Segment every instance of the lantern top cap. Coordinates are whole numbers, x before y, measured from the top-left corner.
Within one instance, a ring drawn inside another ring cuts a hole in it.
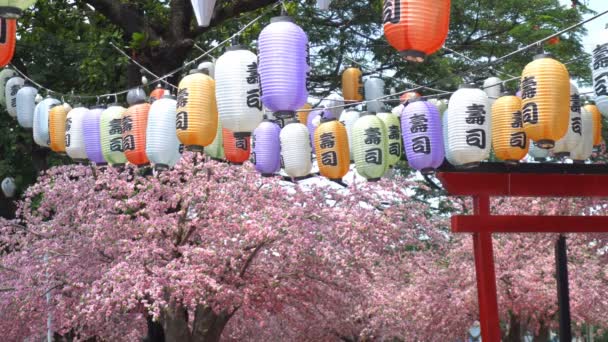
[[[206,68],[202,68],[204,69],[196,69],[190,70],[189,75],[198,74],[202,74],[209,75],[209,70]]]
[[[135,102],[134,102],[132,106],[143,104],[148,102],[144,99],[139,99]]]
[[[505,91],[501,92],[500,96],[502,97],[503,96],[515,96],[515,94],[511,91]]]
[[[364,111],[360,113],[360,115],[361,117],[366,116],[374,115],[375,116],[376,114],[372,112],[366,111]]]
[[[226,48],[225,50],[226,52],[231,51],[244,50],[248,50],[247,46],[246,46],[242,44],[236,44],[238,45],[233,45]]]
[[[476,84],[472,83],[464,83],[459,86],[459,89],[474,89],[478,88]]]
[[[586,100],[585,103],[585,105],[596,105],[596,102],[593,100]]]
[[[64,104],[61,103],[54,103],[49,106],[49,110],[57,106],[62,105]]]
[[[322,117],[321,119],[321,123],[329,122],[333,121],[337,121],[338,120],[334,117]]]
[[[95,105],[90,108],[91,110],[96,109],[104,109],[107,107],[103,104],[97,104]]]
[[[416,102],[419,102],[424,100],[420,97],[415,97],[413,98],[408,99],[405,101],[409,104]]]
[[[271,18],[270,23],[284,22],[288,22],[295,23],[295,20],[291,17],[286,15],[283,15],[279,16]]]
[[[540,53],[536,55],[535,55],[533,59],[534,60],[542,59],[543,58],[554,58],[554,56],[552,54],[548,53]]]
[[[166,94],[164,95],[163,95],[162,99],[168,99],[175,100],[176,98],[177,97],[171,94]]]

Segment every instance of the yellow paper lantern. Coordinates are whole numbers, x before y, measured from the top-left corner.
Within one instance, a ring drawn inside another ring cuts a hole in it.
[[[340,180],[346,175],[349,170],[350,162],[350,155],[347,132],[345,126],[334,118],[323,120],[320,126],[315,130],[314,139],[317,162],[319,169],[321,175],[332,180]]]
[[[182,79],[179,85],[177,101],[176,129],[179,140],[188,149],[194,151],[203,151],[203,147],[211,144],[216,136],[218,121],[218,114],[215,96],[215,81],[201,70],[192,70],[190,74]]]
[[[363,91],[362,72],[359,68],[351,67],[345,70],[342,75],[342,87],[343,97],[345,101],[363,101]]]
[[[59,153],[65,154],[66,149],[65,140],[66,124],[66,120],[68,112],[66,108],[63,104],[57,104],[52,106],[49,112],[49,133],[50,143],[49,145],[52,151]]]
[[[521,105],[522,101],[517,96],[507,95],[498,98],[492,107],[492,118],[491,122],[492,126],[492,143],[495,154],[498,158],[508,163],[516,163],[525,157],[528,152],[529,147],[528,142],[529,141],[523,128]]]
[[[595,146],[601,144],[602,140],[602,117],[601,113],[596,105],[594,101],[590,101],[584,106],[587,111],[591,113],[593,122],[593,145]]]
[[[310,109],[312,109],[312,105],[310,103],[306,103],[297,113],[297,116],[300,123],[306,125],[307,123],[307,119],[310,112]]]
[[[522,95],[522,116],[523,126],[528,138],[534,140],[542,148],[549,149],[567,133],[570,115],[569,99],[570,87],[569,74],[565,65],[545,54],[536,55],[534,60],[526,66],[522,74],[521,83]]]

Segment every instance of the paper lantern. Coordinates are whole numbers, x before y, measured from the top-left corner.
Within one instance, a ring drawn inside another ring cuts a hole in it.
[[[146,94],[142,87],[137,87],[130,89],[127,93],[127,102],[129,106],[131,106],[138,103],[143,102],[146,100]]]
[[[525,131],[528,137],[533,140],[542,148],[552,148],[557,140],[561,139],[567,132],[570,117],[569,102],[570,84],[568,71],[563,64],[545,54],[536,55],[534,60],[526,66],[522,74],[521,82],[522,96],[522,117]]]
[[[448,106],[447,101],[448,100],[442,99],[429,99],[428,102],[436,106],[440,114],[446,111]]]
[[[585,107],[581,107],[581,126],[582,136],[578,145],[574,149],[570,151],[570,158],[576,163],[582,163],[590,157],[593,151],[594,141],[594,136],[595,126],[594,117],[592,113]]]
[[[604,116],[608,116],[608,43],[596,46],[593,52],[592,67],[592,74],[596,105],[600,111]],[[1,73],[0,78],[1,80]]]
[[[321,175],[332,180],[340,180],[348,173],[350,165],[350,155],[346,128],[338,121],[334,117],[323,121],[315,131],[314,140],[317,163]]]
[[[66,150],[66,138],[66,121],[68,112],[66,109],[66,107],[59,103],[58,103],[51,106],[48,116],[49,138],[49,146],[51,150],[57,153],[65,154]]]
[[[490,106],[492,106],[497,99],[501,96],[502,90],[502,80],[497,77],[488,77],[484,82],[482,88],[487,95],[490,101]]]
[[[595,146],[601,144],[602,140],[602,118],[601,114],[599,110],[593,101],[588,101],[584,107],[587,111],[591,113],[594,125],[593,136],[593,145]]]
[[[356,122],[353,128],[353,152],[355,165],[358,174],[370,181],[377,181],[384,175],[388,168],[388,138],[386,128],[382,120],[375,115],[368,113],[364,113]]]
[[[203,62],[198,65],[197,69],[202,70],[209,76],[214,79],[215,79],[215,65],[213,62],[209,61],[204,61],[206,62]],[[206,69],[206,73],[205,71]]]
[[[373,113],[383,112],[384,107],[384,103],[380,100],[375,100],[384,96],[385,87],[385,83],[381,78],[377,77],[371,77],[366,80],[364,84],[365,96],[365,101],[372,101],[367,103],[367,110]]]
[[[343,97],[335,93],[332,93],[326,97],[320,102],[319,107],[324,108],[330,112],[332,118],[339,118],[340,115],[344,108],[344,101]]]
[[[22,127],[27,128],[33,128],[34,111],[36,106],[35,98],[38,93],[38,90],[28,83],[27,83],[17,92],[16,99],[16,104],[17,118],[18,122]]]
[[[222,127],[220,122],[216,131],[215,137],[212,143],[205,147],[204,151],[211,159],[218,160],[225,160],[225,154],[223,144],[223,132]]]
[[[18,92],[25,82],[25,80],[18,76],[16,76],[11,78],[7,81],[5,90],[6,106],[8,112],[11,117],[15,118],[17,115],[16,107],[17,101],[16,97]]]
[[[262,92],[262,103],[273,112],[275,117],[293,117],[296,111],[307,102],[308,92],[306,86],[306,76],[308,70],[307,55],[308,38],[302,29],[296,25],[291,17],[282,16],[271,19],[271,23],[263,29],[258,39],[259,61],[259,70]]]
[[[311,153],[312,153],[310,136],[306,126],[297,122],[290,122],[281,131],[280,135],[281,149],[281,157],[283,169],[288,176],[297,179],[308,176],[312,169]]]
[[[529,148],[528,155],[536,161],[545,161],[548,156],[549,156],[551,150],[539,147],[537,143],[531,140],[530,140],[529,144]]]
[[[557,157],[565,157],[569,156],[571,151],[579,144],[582,138],[581,123],[582,120],[581,115],[581,105],[580,98],[577,87],[571,83],[570,86],[570,119],[568,129],[566,135],[555,143],[553,150],[554,155]]]
[[[249,159],[251,150],[250,141],[250,136],[240,135],[234,135],[234,133],[224,128],[223,129],[223,144],[225,156],[226,160],[231,163],[236,165],[240,165]]]
[[[400,104],[392,109],[391,112],[399,117],[400,117],[405,106],[402,104]]]
[[[82,126],[83,121],[88,112],[88,109],[81,106],[77,106],[69,112],[68,111],[65,127],[66,131],[65,140],[66,152],[68,156],[77,162],[82,162],[86,160],[87,156],[85,148],[84,138]]]
[[[407,102],[410,100],[412,100],[417,99],[421,97],[421,94],[416,92],[406,92],[400,96],[400,102],[403,103]]]
[[[328,10],[330,5],[332,1],[330,0],[317,0],[316,5],[317,3],[317,8],[319,8],[321,10]]]
[[[106,162],[103,156],[102,148],[101,144],[100,123],[101,114],[106,110],[105,106],[97,106],[90,109],[83,119],[82,124],[83,134],[86,154],[88,159],[92,162],[98,165],[105,165]]]
[[[473,85],[462,85],[450,98],[447,111],[448,113],[448,141],[447,146],[450,152],[450,156],[455,166],[466,167],[470,167],[475,166],[489,157],[491,148],[491,110],[489,104],[489,100],[485,92]]]
[[[307,124],[307,119],[311,109],[312,109],[312,105],[308,103],[306,103],[297,113],[297,117],[300,123],[305,124]]]
[[[399,117],[391,113],[378,113],[377,115],[383,122],[387,130],[388,142],[388,153],[387,158],[388,166],[391,167],[398,163],[401,158],[402,146],[402,142],[401,125]]]
[[[243,46],[233,46],[228,48],[223,55],[219,57],[216,63],[216,95],[218,112],[222,127],[238,135],[250,135],[263,119],[262,105],[260,97],[257,56]]]
[[[210,77],[199,70],[192,70],[189,75],[185,77],[180,81],[177,99],[177,108],[176,125],[177,135],[181,143],[188,149],[194,151],[203,151],[203,148],[213,142],[218,123],[218,117],[215,92],[215,81]]]
[[[363,91],[364,93],[362,78],[362,73],[360,69],[355,67],[350,67],[345,70],[342,75],[342,92],[344,99],[347,103],[354,101],[363,101]]]
[[[161,99],[165,94],[165,89],[161,87],[160,83],[150,94],[149,98],[149,102],[152,103],[157,100]]]
[[[40,146],[45,147],[49,147],[49,112],[52,106],[61,103],[56,99],[47,97],[36,106],[34,111],[33,126],[33,136],[34,142]]]
[[[36,0],[0,0],[0,17],[5,18],[11,19],[15,19],[20,18],[24,10],[36,3]]]
[[[124,112],[121,123],[122,129],[122,146],[126,159],[131,163],[138,166],[144,166],[150,163],[146,154],[146,134],[148,117],[150,106],[150,104],[143,102],[131,106]]]
[[[521,99],[512,95],[507,95],[498,98],[492,107],[492,121],[491,119],[492,144],[496,157],[508,163],[517,163],[526,156],[529,148],[528,143],[529,140],[524,132],[522,119],[521,104]]]
[[[7,67],[8,68],[3,68],[0,72],[0,105],[7,107],[6,106],[6,99],[5,95],[6,91],[6,84],[9,79],[18,75],[14,70]]]
[[[316,128],[320,125],[322,119],[324,118],[328,119],[333,117],[328,110],[322,109],[311,111],[307,119],[307,128],[309,132],[309,138],[312,143],[314,140],[314,136]],[[312,146],[312,152],[315,152],[314,146]]]
[[[16,186],[14,178],[10,177],[5,177],[7,178],[4,178],[1,184],[1,188],[3,193],[6,198],[11,198],[15,196],[16,190]]]
[[[440,49],[443,45],[448,33],[450,16],[450,0],[435,0],[431,1],[423,0],[384,0],[383,22],[385,36],[391,46],[392,46],[406,59],[412,61],[421,62],[429,55]]]
[[[181,156],[180,151],[180,143],[175,133],[176,101],[176,97],[166,94],[163,98],[156,101],[150,106],[148,117],[148,122],[146,134],[146,154],[148,158],[157,170],[164,170],[173,167],[179,160]]]
[[[446,108],[446,111],[442,113],[442,134],[444,145],[445,160],[449,163],[456,166],[456,162],[452,157],[448,144],[449,144],[448,133],[449,129],[448,122],[448,112]]]
[[[210,23],[213,16],[216,0],[191,0],[192,5],[198,25],[202,27],[207,27]]]
[[[10,63],[14,55],[16,42],[16,19],[10,19],[0,18],[0,67],[3,67]]]
[[[273,175],[280,170],[281,166],[280,136],[281,128],[276,124],[265,119],[254,131],[252,137],[252,161],[255,165],[256,170],[266,177]]]
[[[127,109],[117,104],[112,104],[107,109],[102,112],[100,119],[100,139],[103,157],[111,166],[123,166],[127,161],[126,157],[123,151],[122,130],[122,118]]]
[[[360,117],[360,112],[355,110],[345,110],[340,116],[340,121],[345,127],[347,132],[348,142],[350,154],[350,160],[353,161],[354,159],[353,150],[352,145],[353,147],[353,128],[356,122]]]
[[[401,117],[401,126],[404,145],[408,162],[410,166],[424,174],[433,173],[443,162],[445,154],[444,150],[443,133],[441,125],[441,118],[436,106],[426,101],[416,100],[405,107]]]

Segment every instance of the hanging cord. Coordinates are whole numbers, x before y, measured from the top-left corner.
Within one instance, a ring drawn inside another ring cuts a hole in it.
[[[477,61],[463,54],[448,47],[444,45],[443,48],[444,49],[458,56],[463,58],[468,61],[477,64],[481,64],[482,62],[481,61]],[[490,67],[489,69],[497,72],[503,75],[503,76],[514,77],[518,77]]]
[[[124,51],[117,46],[112,42],[108,43],[120,53],[124,56],[126,57],[133,63],[139,67],[150,75],[154,77],[159,78],[159,76],[155,74],[131,57]],[[174,88],[175,90],[178,87],[166,81],[164,83]]]

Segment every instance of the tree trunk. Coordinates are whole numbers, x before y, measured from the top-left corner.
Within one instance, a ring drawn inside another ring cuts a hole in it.
[[[523,340],[521,339],[522,333],[522,326],[520,321],[517,316],[513,315],[510,311],[509,316],[509,326],[507,334],[505,336],[504,341],[507,342],[520,342]]]
[[[152,316],[147,315],[146,319],[147,321],[147,326],[148,330],[147,335],[144,339],[144,342],[165,342],[165,337],[162,324],[153,321]]]
[[[546,325],[541,323],[541,326],[537,334],[534,336],[533,341],[534,342],[545,342],[549,341],[550,334],[549,329]]]
[[[218,342],[227,323],[232,315],[227,313],[224,311],[218,314],[217,314],[209,307],[198,305],[196,309],[193,327],[192,341],[200,342]]]
[[[161,316],[162,328],[163,326],[165,340],[168,342],[192,342],[190,331],[188,325],[188,320],[187,311],[180,303],[171,303],[168,308],[164,310]]]

